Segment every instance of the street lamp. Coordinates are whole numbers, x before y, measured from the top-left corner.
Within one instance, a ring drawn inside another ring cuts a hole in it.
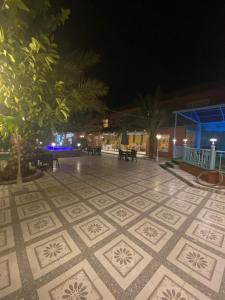
[[[186,138],[183,139],[184,146],[186,146],[188,141],[188,139]]]
[[[210,138],[210,143],[211,141],[212,145],[215,145],[215,141],[216,142],[219,140],[216,138]]]
[[[57,143],[53,142],[51,144],[53,148],[53,152],[54,150],[54,146],[55,148],[56,144]]]
[[[161,139],[161,135],[157,134],[156,136],[157,142],[157,148],[156,157],[156,161],[158,161],[159,160],[158,155],[159,141]]]

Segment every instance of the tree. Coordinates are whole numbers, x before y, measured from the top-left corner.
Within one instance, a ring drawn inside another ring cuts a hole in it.
[[[65,86],[63,81],[55,78],[55,68],[59,61],[59,56],[54,38],[54,33],[58,26],[63,25],[69,14],[68,10],[61,9],[60,13],[56,15],[51,14],[50,0],[36,0],[23,2],[22,0],[6,0],[1,3],[0,12],[0,105],[1,112],[0,119],[0,132],[2,136],[6,136],[10,134],[12,143],[10,159],[4,173],[9,178],[13,178],[17,171],[17,183],[21,186],[21,172],[26,175],[27,169],[26,161],[21,161],[21,155],[24,151],[25,141],[35,123],[40,127],[53,125],[55,120],[62,121],[67,119],[69,115],[69,105],[65,95]]]

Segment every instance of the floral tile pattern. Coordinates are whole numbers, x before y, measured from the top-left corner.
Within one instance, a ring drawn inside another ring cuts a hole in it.
[[[149,299],[154,300],[211,300],[207,296],[203,294],[177,276],[172,272],[168,269],[163,266],[161,266],[155,273],[149,282],[145,286],[137,296],[134,300],[145,300]]]
[[[111,293],[97,275],[86,259],[80,263],[64,273],[55,279],[43,286],[38,290],[39,299],[52,300],[64,299],[71,300],[98,300],[102,299],[113,300],[115,299]]]
[[[88,216],[93,213],[94,213],[94,210],[93,210],[85,204],[80,202],[70,206],[68,206],[62,209],[61,210],[62,215],[64,216],[67,221],[71,223],[72,222],[76,221]]]
[[[183,215],[170,209],[162,207],[160,207],[148,215],[150,216],[157,220],[158,220],[169,226],[174,228],[177,229],[181,226],[186,219],[186,216]]]
[[[126,289],[135,279],[138,275],[148,264],[151,261],[152,257],[125,236],[124,235],[120,235],[111,242],[96,252],[95,251],[95,255],[101,263],[105,268],[123,289]]]
[[[122,226],[126,225],[127,224],[135,219],[139,216],[139,213],[138,213],[122,204],[118,204],[118,205],[109,210],[105,211],[104,213],[110,218],[118,224]]]
[[[74,229],[86,244],[89,248],[90,247],[94,245],[98,242],[102,240],[112,234],[116,230],[111,224],[101,217],[99,216],[95,216],[72,227],[74,228]]]
[[[104,155],[87,157],[84,152],[81,157],[71,158],[60,158],[60,168],[44,173],[42,177],[34,181],[24,183],[25,192],[19,193],[15,185],[0,185],[0,299],[17,300],[57,300],[61,299],[74,300],[112,299],[121,300],[143,299],[154,300],[225,300],[225,214],[224,210],[225,195],[212,193],[201,188],[193,188],[162,168],[155,161],[138,159],[137,163],[121,162],[116,156]],[[179,171],[177,176],[185,176]]]
[[[186,192],[178,192],[180,193],[176,194],[176,197],[182,200],[190,202],[196,204],[200,204],[203,199],[203,197],[199,196]]]
[[[139,196],[132,198],[127,201],[126,200],[126,205],[127,204],[133,207],[142,212],[144,212],[148,210],[156,205],[156,203],[146,199],[146,198]]]
[[[26,251],[34,279],[36,279],[53,270],[63,263],[80,254],[80,250],[72,239],[66,231],[63,231],[51,236],[51,238],[47,238],[36,243],[26,247]]]
[[[138,239],[151,248],[155,251],[158,252],[164,247],[172,236],[173,234],[172,232],[164,228],[158,224],[149,220],[150,219],[144,218],[129,229],[127,230],[132,234]]]
[[[224,270],[225,266],[225,260],[201,247],[200,247],[193,243],[181,238],[180,240],[172,251],[167,258],[170,262],[174,264],[192,277],[209,287],[213,290],[217,292],[219,291]]]
[[[217,226],[224,228],[225,228],[225,215],[206,209],[203,208],[199,213],[197,217],[200,220],[209,224]]]
[[[224,203],[219,201],[216,201],[209,199],[205,205],[205,207],[219,212],[225,214],[225,201]]]
[[[24,205],[17,207],[17,211],[18,213],[19,219],[24,219],[38,214],[46,212],[50,210],[50,206],[48,205],[46,201],[42,200],[43,201],[38,201],[34,202]]]
[[[172,199],[168,201],[163,204],[168,207],[176,210],[189,215],[197,208],[197,206],[188,202],[178,199]]]
[[[186,232],[186,235],[198,240],[198,241],[223,253],[225,253],[225,232],[221,230],[215,228],[198,221],[195,220],[189,227]]]
[[[74,203],[78,202],[81,200],[78,197],[71,193],[66,193],[62,195],[61,195],[51,198],[51,200],[56,207],[61,207]]]
[[[5,297],[21,288],[21,282],[19,270],[15,251],[14,253],[0,257],[0,298],[2,299],[6,299]]]
[[[16,195],[15,198],[16,205],[26,204],[34,201],[41,200],[43,199],[43,197],[41,193],[39,192],[32,192],[28,193],[19,195]]]
[[[101,210],[110,206],[118,202],[111,197],[107,195],[103,194],[92,198],[88,200],[89,203],[93,205],[98,209]]]
[[[101,193],[96,189],[92,187],[88,187],[88,188],[77,190],[76,193],[77,194],[83,198],[85,199],[96,196],[97,195]]]
[[[13,230],[11,226],[6,226],[8,227],[4,227],[0,228],[0,252],[14,247],[15,245]]]
[[[146,198],[154,201],[159,203],[166,199],[167,197],[166,195],[156,191],[152,190],[147,192],[146,192],[142,194],[142,196],[146,197]]]
[[[51,212],[37,217],[23,221],[20,225],[21,225],[22,232],[24,241],[28,241],[32,239],[43,235],[59,228],[63,225],[61,223],[59,220],[53,212]]]
[[[133,195],[134,194],[130,192],[120,188],[121,189],[112,190],[114,191],[109,192],[109,196],[110,195],[120,200],[124,200]]]

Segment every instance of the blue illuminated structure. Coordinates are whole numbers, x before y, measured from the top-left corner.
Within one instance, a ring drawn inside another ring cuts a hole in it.
[[[177,116],[181,116],[186,119],[192,121],[196,125],[194,129],[195,133],[195,139],[194,143],[196,148],[206,148],[210,146],[209,139],[213,137],[218,139],[218,142],[216,144],[217,149],[221,150],[225,150],[225,104],[216,105],[201,107],[176,111],[174,112],[175,116],[174,139],[176,139]]]
[[[75,150],[73,147],[65,146],[58,145],[54,146],[50,145],[46,145],[48,146],[45,146],[45,149],[49,151],[71,151]]]

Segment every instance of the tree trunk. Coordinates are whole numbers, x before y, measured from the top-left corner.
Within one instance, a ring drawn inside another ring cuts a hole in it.
[[[18,184],[21,184],[22,180],[22,176],[25,176],[29,174],[29,165],[25,158],[25,142],[20,135],[13,134],[11,138],[11,142],[10,157],[9,159],[6,167],[1,175],[1,177],[5,180],[9,180],[18,179]]]
[[[149,133],[149,157],[151,158],[155,158],[155,146],[156,138],[154,133]]]

